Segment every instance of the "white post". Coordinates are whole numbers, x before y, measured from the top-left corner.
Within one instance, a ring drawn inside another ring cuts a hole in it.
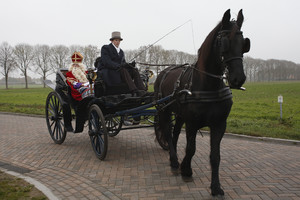
[[[284,96],[280,95],[278,97],[278,102],[280,105],[280,119],[282,119],[282,109],[283,97]]]

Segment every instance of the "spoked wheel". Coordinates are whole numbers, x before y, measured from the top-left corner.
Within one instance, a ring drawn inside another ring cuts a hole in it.
[[[108,145],[108,136],[107,138],[108,133],[107,129],[105,125],[105,120],[101,110],[98,105],[95,104],[90,107],[89,112],[89,117],[88,121],[89,131],[90,140],[94,151],[96,155],[100,160],[104,160],[106,156]]]
[[[46,114],[46,120],[48,129],[51,137],[56,144],[61,144],[65,141],[67,131],[66,130],[64,126],[63,117],[63,112],[62,101],[59,95],[55,92],[51,92],[47,97],[46,102],[46,110],[45,108]]]
[[[166,141],[160,126],[159,121],[159,115],[156,115],[154,119],[154,126],[156,138],[159,144],[164,150],[168,150],[169,148],[168,142]]]
[[[109,136],[112,137],[116,136],[120,131],[122,127],[123,121],[124,121],[123,117],[110,117],[105,120],[108,133]]]
[[[144,118],[149,122],[147,123],[149,123],[153,125],[155,124],[155,120],[154,116],[148,116]]]

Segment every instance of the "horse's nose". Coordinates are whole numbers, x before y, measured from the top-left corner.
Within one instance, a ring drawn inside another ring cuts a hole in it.
[[[235,88],[239,88],[240,87],[244,84],[246,80],[246,76],[244,75],[241,77],[236,77],[231,81],[231,85]]]

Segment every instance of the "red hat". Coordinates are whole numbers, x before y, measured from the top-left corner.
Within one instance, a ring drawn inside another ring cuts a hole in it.
[[[71,57],[73,63],[81,63],[83,59],[83,57],[81,53],[79,52],[74,52],[74,53]]]

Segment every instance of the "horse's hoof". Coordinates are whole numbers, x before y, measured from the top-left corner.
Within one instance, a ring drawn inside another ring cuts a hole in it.
[[[185,169],[181,167],[181,173],[182,177],[191,177],[193,173],[191,168],[189,168]]]
[[[179,162],[177,161],[173,161],[172,163],[172,160],[170,165],[172,169],[179,169]]]
[[[177,176],[181,173],[180,172],[179,168],[175,168],[171,167],[171,171],[173,175]]]
[[[216,197],[214,196],[224,196],[224,191],[219,187],[213,187],[211,188],[212,196]]]
[[[191,176],[182,176],[182,180],[185,182],[192,182],[193,181],[193,177]]]
[[[212,196],[212,200],[224,200],[225,199],[224,195],[215,195],[217,196]]]

